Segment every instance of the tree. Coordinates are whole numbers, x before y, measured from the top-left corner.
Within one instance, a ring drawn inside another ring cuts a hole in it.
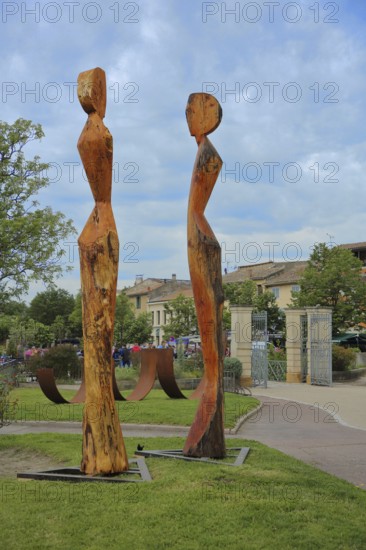
[[[39,208],[39,204],[35,198],[39,191],[50,184],[46,172],[50,164],[40,163],[40,157],[36,156],[31,160],[25,160],[23,149],[27,144],[44,136],[41,125],[20,118],[11,125],[0,121],[0,256],[0,301],[14,297],[18,297],[28,290],[30,281],[42,280],[46,284],[53,282],[54,278],[60,276],[63,270],[61,260],[65,252],[60,245],[61,241],[66,239],[75,232],[72,221],[67,219],[61,212],[53,212],[51,207]]]
[[[59,342],[70,335],[70,330],[69,323],[67,318],[60,315],[57,315],[55,319],[51,325],[50,324],[50,329],[54,335],[56,342]]]
[[[74,302],[74,306],[72,311],[70,314],[68,319],[71,333],[73,337],[82,337],[83,333],[82,332],[82,295],[80,290],[76,296]]]
[[[18,318],[15,318],[11,326],[9,334],[9,343],[12,349],[16,350],[19,345],[23,348],[35,346],[36,347],[48,347],[54,340],[54,333],[50,327],[30,319],[23,321]]]
[[[233,305],[253,306],[257,295],[257,285],[251,280],[245,280],[247,281],[225,284],[223,286],[225,300],[227,300]]]
[[[123,343],[135,343],[142,344],[150,341],[152,337],[152,324],[151,315],[148,313],[141,313],[128,324],[127,324],[123,330]]]
[[[171,336],[177,338],[197,332],[197,320],[195,307],[193,298],[185,297],[182,293],[174,299],[166,303],[164,306],[165,311],[170,315],[170,320],[164,327],[164,334],[167,338]]]
[[[5,315],[14,316],[19,316],[23,318],[27,317],[28,306],[23,302],[21,301],[9,300],[1,303],[1,313]]]
[[[116,304],[115,320],[114,335],[114,339],[117,344],[120,345],[135,341],[133,337],[131,338],[132,329],[131,328],[135,320],[135,317],[132,305],[128,298],[126,294],[122,291],[117,295]],[[148,331],[151,336],[151,324],[150,322]],[[143,321],[141,319],[140,323]]]
[[[30,304],[28,312],[30,318],[36,321],[49,326],[53,324],[58,316],[62,318],[66,321],[74,309],[75,301],[74,297],[66,290],[59,288],[49,288],[48,290],[38,293],[33,299]]]
[[[273,292],[267,290],[258,295],[255,300],[255,307],[256,311],[267,311],[267,321],[268,331],[272,333],[276,333],[281,332],[285,329],[285,314],[278,306]]]
[[[13,317],[8,315],[0,315],[0,344],[4,344],[9,336],[13,320]]]
[[[231,314],[230,310],[228,306],[224,305],[223,312],[223,327],[224,331],[230,331],[231,329]]]
[[[284,314],[277,305],[275,296],[271,291],[267,290],[258,295],[257,286],[252,280],[247,280],[243,282],[225,284],[224,289],[225,299],[233,305],[253,306],[254,311],[267,311],[267,325],[270,332],[279,332],[283,330],[285,322],[284,318]]]
[[[294,307],[319,306],[332,308],[333,316],[332,320],[333,334],[337,334],[340,330],[354,325],[366,319],[366,286],[361,277],[362,262],[355,257],[351,251],[340,247],[329,248],[324,242],[315,246],[304,272],[299,282],[300,291],[292,294],[292,303]]]

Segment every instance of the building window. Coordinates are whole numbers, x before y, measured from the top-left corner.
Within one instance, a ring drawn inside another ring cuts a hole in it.
[[[151,312],[152,325],[154,325],[154,311]]]
[[[161,326],[160,325],[160,311],[161,310],[157,311],[157,325]]]
[[[277,300],[279,298],[280,290],[278,287],[272,287],[271,290]]]
[[[164,326],[167,322],[167,312],[165,309],[163,313],[164,313]]]
[[[141,296],[136,296],[136,309],[141,309]]]
[[[257,295],[262,295],[263,293],[263,289],[262,285],[257,285]]]
[[[300,290],[300,285],[293,285],[292,287],[292,291],[295,292],[299,292]]]

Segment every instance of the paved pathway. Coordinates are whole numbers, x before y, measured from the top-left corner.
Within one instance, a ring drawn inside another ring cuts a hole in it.
[[[339,423],[330,409],[326,412],[312,404],[307,404],[265,396],[258,396],[264,406],[257,414],[246,421],[236,434],[243,438],[256,440],[348,481],[366,490],[366,430],[351,428]]]
[[[253,396],[263,396],[277,398],[309,404],[323,408],[340,422],[345,425],[366,430],[366,387],[362,385],[350,384],[335,384],[330,387],[326,387],[303,384],[289,384],[277,382],[269,382],[267,389],[259,388],[252,389]]]

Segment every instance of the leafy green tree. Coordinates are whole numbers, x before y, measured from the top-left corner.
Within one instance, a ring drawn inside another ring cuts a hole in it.
[[[74,297],[66,290],[59,288],[49,288],[48,290],[38,293],[31,302],[29,307],[28,314],[31,319],[49,326],[53,324],[58,316],[66,321],[74,309],[75,301]]]
[[[125,326],[123,330],[123,343],[135,343],[142,344],[151,341],[152,335],[152,324],[151,315],[148,313],[141,313]]]
[[[1,303],[1,313],[5,315],[12,316],[19,316],[23,318],[27,317],[28,306],[23,302],[21,301],[9,300]]]
[[[119,345],[123,344],[132,343],[134,339],[130,339],[132,331],[131,327],[135,321],[135,317],[132,305],[125,293],[122,291],[117,295],[116,304],[115,322],[114,333],[114,338],[115,342]],[[148,330],[151,336],[151,322]],[[141,320],[140,323],[143,324]]]
[[[269,332],[282,332],[285,328],[285,314],[278,306],[273,292],[267,290],[258,295],[255,300],[255,307],[256,311],[267,311],[267,324]]]
[[[284,314],[277,305],[275,296],[271,291],[267,290],[260,294],[257,291],[257,286],[253,280],[247,280],[243,282],[224,284],[224,290],[225,300],[227,300],[233,305],[253,306],[254,311],[267,311],[267,323],[268,329],[272,332],[278,332],[284,330],[285,318]]]
[[[223,328],[226,332],[227,331],[231,330],[231,313],[229,307],[228,308],[225,304],[224,306],[223,313]]]
[[[45,325],[37,322],[31,319],[23,320],[19,318],[15,317],[10,328],[9,335],[9,344],[12,350],[16,350],[20,347],[23,349],[33,347],[31,346],[42,347],[46,347],[51,345],[55,338],[54,334],[51,327]],[[15,356],[15,353],[11,354]]]
[[[332,308],[333,317],[332,322],[333,334],[337,334],[342,329],[352,326],[366,319],[366,286],[361,277],[362,262],[349,250],[338,247],[328,248],[324,242],[315,246],[302,277],[299,282],[300,291],[292,294],[292,303],[294,307],[319,306]]]
[[[251,280],[245,280],[247,281],[225,284],[223,286],[225,300],[227,300],[233,305],[254,306],[257,294],[257,285]]]
[[[197,319],[195,307],[193,298],[185,297],[182,293],[175,298],[164,305],[164,309],[170,317],[168,322],[164,326],[164,332],[165,338],[172,337],[177,338],[189,335],[198,331]]]
[[[44,136],[41,125],[20,118],[12,124],[0,121],[0,297],[0,301],[5,301],[11,297],[18,297],[28,290],[30,282],[42,280],[45,284],[52,283],[54,279],[62,274],[63,268],[61,260],[65,252],[59,243],[68,238],[75,230],[71,220],[67,220],[62,212],[53,212],[51,207],[39,208],[39,204],[35,198],[39,191],[50,184],[46,172],[49,165],[40,161],[40,157],[36,156],[31,160],[25,160],[23,149],[27,144]]]
[[[70,329],[68,320],[64,317],[60,315],[57,315],[54,321],[51,325],[50,328],[52,332],[54,335],[56,342],[58,342],[67,337],[70,336]]]
[[[9,336],[11,328],[13,321],[13,317],[12,317],[8,315],[1,315],[0,318],[0,344],[4,344],[6,340]]]
[[[76,296],[74,300],[74,306],[72,311],[69,316],[68,320],[69,322],[70,332],[73,337],[82,337],[82,295],[80,290]]]

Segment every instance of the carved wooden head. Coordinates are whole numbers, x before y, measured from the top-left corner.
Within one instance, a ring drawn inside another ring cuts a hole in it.
[[[97,68],[80,73],[78,77],[78,97],[81,105],[85,112],[88,114],[95,112],[103,119],[105,115],[106,107],[106,78],[105,71],[98,67]]]
[[[209,134],[215,130],[220,124],[222,117],[222,110],[220,104],[214,96],[206,93],[192,93],[189,97],[186,109],[186,116],[189,129],[191,135],[196,137]]]

